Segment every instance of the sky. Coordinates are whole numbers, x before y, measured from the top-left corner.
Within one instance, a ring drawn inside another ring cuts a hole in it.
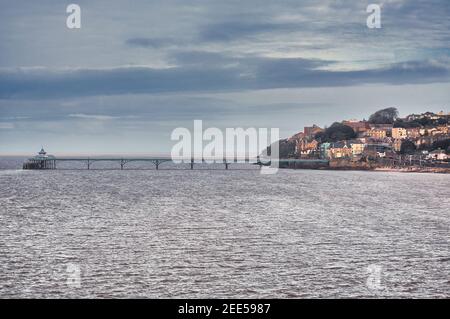
[[[177,127],[193,128],[193,120],[203,120],[203,127],[280,128],[280,137],[287,137],[302,130],[305,125],[317,124],[323,126],[346,119],[363,119],[382,107],[397,107],[401,116],[428,111],[450,111],[450,0],[388,0],[383,1],[295,0],[226,0],[162,0],[108,1],[76,0],[70,2],[51,0],[0,0],[0,154],[33,154],[43,146],[52,154],[167,154],[175,142],[170,140],[170,134]],[[371,2],[381,5],[381,29],[368,29],[366,8]],[[81,29],[68,29],[66,8],[72,2],[81,7]]]

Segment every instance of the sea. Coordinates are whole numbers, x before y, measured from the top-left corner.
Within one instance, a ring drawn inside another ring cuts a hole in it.
[[[255,166],[245,165],[224,170],[222,166],[198,167],[194,170],[162,164],[158,171],[150,166],[130,166],[118,171],[113,163],[105,167],[95,164],[91,170],[82,169],[82,165],[43,171],[21,169],[24,158],[1,157],[0,165],[0,298],[450,298],[450,174],[280,169],[275,175],[262,175]]]

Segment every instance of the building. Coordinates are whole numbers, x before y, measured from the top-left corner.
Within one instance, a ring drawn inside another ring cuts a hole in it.
[[[330,158],[347,158],[352,157],[352,149],[350,145],[346,142],[336,142],[331,145],[328,151],[329,157]]]
[[[448,133],[448,128],[445,126],[438,126],[440,127],[435,127],[428,129],[427,130],[427,134],[425,135],[432,136],[443,135],[447,135]]]
[[[37,155],[32,158],[40,160],[55,158],[54,157],[53,155],[47,155],[47,153],[43,148],[43,146]]]
[[[313,139],[314,140],[308,141],[305,137],[301,139],[297,140],[296,147],[296,151],[297,155],[308,155],[316,152],[318,149],[319,144],[317,140]]]
[[[366,132],[366,135],[373,138],[378,139],[382,139],[386,137],[387,135],[387,134],[386,130],[382,129],[378,129],[374,128]]]
[[[449,134],[450,132],[450,124],[447,125],[439,126],[438,125],[438,129],[444,132],[446,133],[444,134]]]
[[[300,133],[297,133],[287,139],[287,141],[297,141],[305,137],[304,133],[302,132],[298,132]]]
[[[372,158],[387,157],[389,154],[389,157],[393,156],[392,148],[389,144],[383,143],[370,143],[366,145],[363,155],[368,156],[368,157],[374,159]]]
[[[359,155],[363,153],[365,147],[365,143],[357,142],[351,142],[350,145],[351,145],[352,155],[355,156]]]
[[[437,113],[438,114],[431,112],[427,112],[419,114],[411,114],[406,117],[407,122],[408,121],[412,121],[422,119],[424,118],[432,120],[437,120],[441,118],[445,118],[449,116],[450,116],[450,113],[445,114],[445,112],[441,111]]]
[[[52,155],[48,155],[46,151],[42,147],[38,154],[33,157],[28,159],[23,165],[23,169],[55,169],[56,167],[56,158]]]
[[[402,139],[395,139],[393,143],[392,142],[392,147],[396,152],[400,152],[401,150]]]
[[[436,114],[438,116],[441,118],[449,118],[450,116],[450,112],[446,113],[445,112],[441,110],[441,111]]]
[[[445,161],[449,159],[450,158],[446,153],[444,150],[438,149],[439,150],[435,150],[429,153],[427,157],[428,159],[440,161]]]
[[[402,139],[407,138],[407,130],[404,128],[398,127],[396,127],[392,129],[392,137],[395,139]]]
[[[407,122],[408,121],[412,121],[421,119],[425,118],[433,120],[436,120],[440,118],[445,115],[439,115],[432,112],[424,112],[426,113],[418,114],[411,114],[406,117]]]
[[[363,133],[369,130],[370,130],[370,126],[368,122],[367,121],[349,120],[344,120],[346,121],[342,121],[342,124],[346,125],[352,128],[357,134],[359,133]]]
[[[407,128],[406,131],[407,137],[413,139],[417,138],[421,136],[420,132],[420,128]]]
[[[391,132],[393,128],[393,124],[369,124],[370,128],[371,129],[375,129],[384,130],[390,133]]]
[[[426,112],[421,115],[425,118],[427,118],[433,120],[439,119],[440,117],[440,116],[432,112]]]
[[[365,151],[374,151],[372,152],[382,153],[387,152],[392,150],[392,148],[389,144],[383,143],[376,143],[372,144],[367,144],[365,148]]]
[[[436,139],[434,137],[430,136],[423,136],[419,138],[415,141],[415,144],[417,148],[427,148],[431,146]]]
[[[331,148],[331,143],[325,142],[320,144],[319,149],[320,158],[324,159],[328,159],[329,157],[329,151],[328,153],[330,146]]]
[[[406,121],[413,121],[421,118],[420,114],[411,114],[405,117]]]
[[[449,130],[448,131],[448,126],[437,126],[435,131],[432,132],[432,135],[444,134],[442,135],[448,134]]]
[[[309,138],[314,138],[314,137],[317,133],[322,132],[325,130],[323,129],[318,126],[314,124],[314,125],[310,127],[306,126],[304,128],[304,135]]]

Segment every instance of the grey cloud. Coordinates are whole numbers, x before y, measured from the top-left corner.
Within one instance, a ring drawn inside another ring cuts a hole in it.
[[[4,130],[14,129],[15,127],[14,123],[8,122],[0,122],[0,129],[6,129]]]
[[[169,61],[177,65],[181,65],[186,67],[190,67],[197,66],[197,67],[204,66],[223,66],[230,63],[236,62],[237,58],[232,56],[214,52],[198,51],[178,51],[172,52],[169,56]]]
[[[140,134],[128,136],[123,145],[132,143],[141,144],[169,137],[172,127],[196,118],[227,123],[233,127],[238,120],[245,125],[262,125],[295,131],[320,119],[324,125],[342,117],[363,117],[383,105],[396,103],[403,113],[423,111],[424,107],[432,106],[438,111],[445,107],[449,98],[450,2],[446,0],[382,0],[382,29],[370,30],[365,26],[367,1],[305,0],[262,1],[258,0],[196,1],[175,0],[138,1],[124,10],[123,0],[79,0],[82,10],[82,30],[68,30],[65,26],[65,4],[49,0],[32,1],[18,0],[3,6],[0,12],[0,121],[3,127],[0,137],[1,150],[28,150],[30,143],[61,139],[60,147],[72,148],[76,145],[85,150],[87,141],[96,149],[110,139],[110,149],[117,147],[117,134],[138,130]],[[234,101],[191,98],[195,96],[236,96]],[[84,131],[92,123],[104,128],[104,136]],[[154,133],[163,126],[169,129],[166,137]],[[258,89],[303,88],[299,90],[260,90]],[[419,86],[400,85],[417,83],[433,83]],[[79,132],[85,132],[85,140],[80,139]],[[325,98],[325,105],[314,105]],[[254,96],[250,101],[240,96]],[[124,67],[130,65],[155,67]]]
[[[212,24],[205,26],[203,26],[200,32],[200,39],[204,41],[230,41],[257,34],[265,32],[286,31],[295,29],[298,26],[291,24],[283,24],[271,23],[240,21],[227,21],[227,22]]]
[[[180,44],[178,40],[178,42],[173,39],[167,38],[131,38],[127,40],[126,39],[126,44],[133,47],[137,47],[150,48],[156,49],[165,47],[176,44]]]
[[[46,69],[26,70],[4,70],[0,72],[0,99],[35,98],[53,98],[103,95],[148,94],[171,92],[204,92],[257,89],[315,87],[358,85],[369,83],[386,83],[397,84],[443,82],[449,81],[449,69],[445,65],[426,61],[417,61],[395,64],[385,68],[356,71],[329,71],[317,68],[325,66],[332,62],[292,58],[279,59],[271,58],[235,58],[219,55],[209,55],[209,62],[205,64],[194,64],[165,69],[159,69],[140,67],[127,67],[107,69],[50,70]],[[181,58],[195,61],[198,57],[195,53]]]
[[[219,117],[227,113],[232,113],[240,109],[236,104],[226,99],[186,96],[188,95],[164,95],[130,94],[132,95],[96,96],[76,97],[68,99],[62,98],[34,100],[0,100],[0,108],[1,120],[11,122],[20,122],[25,123],[37,121],[51,120],[55,121],[64,120],[102,120],[106,121],[113,120],[132,122],[143,120],[148,121],[170,121],[191,118]],[[75,99],[78,103],[67,104]],[[27,114],[26,118],[23,114]]]
[[[138,118],[135,116],[115,116],[100,114],[94,114],[76,113],[72,113],[68,115],[68,117],[73,118],[83,119],[94,120],[105,121],[110,120],[127,119],[131,119]]]

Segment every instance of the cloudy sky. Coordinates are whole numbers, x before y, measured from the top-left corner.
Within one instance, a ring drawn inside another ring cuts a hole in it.
[[[250,0],[194,1],[186,0],[108,1],[76,0],[70,2],[51,0],[0,0],[0,154],[34,153],[42,145],[55,154],[80,153],[167,153],[175,142],[170,141],[170,132],[177,127],[192,127],[194,119],[201,119],[207,127],[278,127],[282,137],[286,137],[311,124],[328,125],[337,120],[366,117],[378,109],[395,105],[403,116],[413,112],[450,110],[450,0],[325,1],[315,0]],[[81,6],[81,29],[67,29],[66,24],[66,6],[73,2]],[[369,3],[381,4],[381,29],[368,29],[366,8]]]

